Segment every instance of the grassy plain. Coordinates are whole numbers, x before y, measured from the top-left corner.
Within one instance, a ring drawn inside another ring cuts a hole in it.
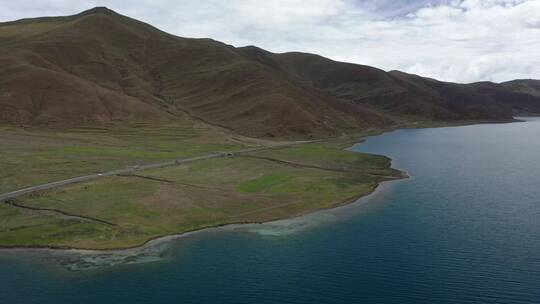
[[[17,205],[0,204],[0,218],[5,219],[0,226],[0,246],[63,247],[106,249],[136,246],[156,237],[231,223],[260,222],[295,216],[315,210],[334,207],[371,192],[379,182],[400,177],[400,172],[390,168],[390,160],[386,157],[343,151],[349,143],[336,142],[332,143],[311,143],[183,164],[178,166],[140,171],[133,175],[108,177],[27,196],[16,200]],[[39,176],[30,178],[28,172],[12,169],[11,173],[16,183],[2,184],[3,191],[13,189],[22,183],[29,184],[99,170],[137,163],[184,157],[208,151],[239,148],[241,144],[227,137],[211,138],[206,142],[199,142],[200,137],[178,137],[178,141],[172,140],[173,134],[144,127],[139,134],[113,129],[101,135],[92,130],[89,135],[81,135],[80,130],[54,137],[74,144],[65,146],[64,142],[51,144],[46,149],[39,145],[24,155],[11,154],[6,160],[20,164]],[[71,163],[56,171],[50,169],[58,164],[55,160]],[[40,156],[28,165],[23,159]],[[19,206],[49,210],[28,210]],[[107,163],[98,167],[97,162]]]
[[[246,146],[246,144],[221,131],[217,131],[196,122],[184,121],[165,125],[154,126],[149,124],[117,125],[71,129],[55,132],[50,130],[44,131],[37,129],[25,129],[10,127],[0,127],[0,194],[29,186],[72,177],[122,168],[138,164],[143,164],[204,154],[213,151],[224,151],[238,149]]]

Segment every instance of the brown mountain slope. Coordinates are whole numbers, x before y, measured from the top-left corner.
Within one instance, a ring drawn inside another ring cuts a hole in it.
[[[372,67],[335,61],[316,55],[296,52],[280,54],[274,54],[255,47],[247,47],[238,49],[249,57],[288,76],[291,80],[345,100],[349,100],[386,114],[414,119],[449,120],[484,119],[491,120],[500,120],[511,119],[513,114],[527,112],[536,113],[540,112],[540,98],[519,92],[510,91],[505,86],[488,82],[468,84],[460,84],[444,82],[396,71],[386,72]]]
[[[96,8],[74,16],[27,19],[0,24],[0,121],[18,124],[68,126],[86,123],[133,121],[158,121],[176,119],[187,114],[212,124],[219,125],[249,136],[284,137],[328,136],[357,130],[394,124],[394,119],[451,120],[478,119],[510,119],[516,104],[530,112],[536,111],[537,97],[529,94],[517,93],[495,84],[484,86],[451,84],[397,72],[388,73],[378,69],[360,65],[337,62],[313,54],[295,53],[275,54],[253,47],[237,48],[209,39],[188,39],[167,34],[149,25],[118,14],[105,8]]]
[[[461,84],[437,81],[433,79],[425,78],[397,71],[392,71],[391,74],[402,79],[430,89],[446,102],[448,108],[458,114],[458,117],[469,117],[474,119],[483,118],[494,119],[519,115],[525,113],[540,113],[540,97],[525,93],[509,89],[503,84],[498,84],[491,82],[480,82],[468,84]]]
[[[326,135],[373,126],[382,126],[390,120],[363,108],[295,85],[274,74],[267,68],[240,55],[233,47],[208,39],[189,39],[171,36],[145,24],[117,14],[105,8],[97,8],[75,16],[24,20],[0,24],[0,59],[2,63],[0,89],[4,92],[0,98],[0,106],[3,120],[25,124],[55,122],[65,124],[131,119],[168,119],[185,112],[211,123],[221,125],[251,136]]]
[[[540,80],[528,79],[518,79],[516,80],[510,81],[502,83],[500,84],[502,85],[506,88],[512,91],[531,95],[540,97]]]
[[[365,105],[381,113],[388,113],[417,116],[423,118],[435,119],[454,118],[448,110],[438,104],[439,100],[429,92],[420,90],[400,84],[398,80],[390,74],[372,67],[335,61],[316,55],[298,52],[279,54],[273,54],[254,47],[241,48],[243,53],[264,64],[270,60],[263,57],[272,57],[275,67],[279,66],[282,71],[288,74],[290,78],[312,88],[341,99],[351,101],[358,105]]]
[[[140,80],[141,69],[129,58],[131,54],[123,54],[118,48],[130,49],[130,43],[122,44],[121,38],[126,37],[125,42],[131,42],[132,38],[126,30],[118,38],[110,35],[121,26],[96,12],[87,12],[74,17],[42,18],[0,24],[0,62],[2,62],[0,73],[0,87],[3,93],[0,97],[0,105],[3,118],[13,122],[24,123],[48,123],[70,124],[84,122],[104,122],[112,120],[158,118],[166,116],[160,109],[147,101],[153,97],[146,93],[147,81]]]

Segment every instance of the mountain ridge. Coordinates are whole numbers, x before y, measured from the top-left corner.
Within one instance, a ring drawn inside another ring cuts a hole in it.
[[[168,121],[192,116],[211,124],[222,126],[244,135],[256,137],[319,137],[389,126],[408,121],[510,120],[515,113],[540,113],[540,91],[533,85],[513,82],[501,84],[454,84],[396,71],[387,72],[373,67],[336,61],[313,54],[294,52],[277,54],[252,46],[238,48],[207,38],[183,38],[166,33],[146,23],[124,16],[104,7],[97,7],[72,16],[32,18],[0,23],[0,91],[0,121],[17,125],[69,126],[84,123],[100,123],[132,121]]]

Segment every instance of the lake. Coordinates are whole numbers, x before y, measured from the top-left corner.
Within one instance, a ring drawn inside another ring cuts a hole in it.
[[[351,150],[387,155],[392,158],[394,167],[407,171],[412,178],[384,184],[372,195],[346,207],[312,214],[301,218],[260,225],[234,226],[195,234],[162,244],[149,254],[125,259],[136,263],[76,271],[76,255],[38,252],[12,251],[0,253],[0,303],[338,303],[506,303],[540,303],[540,119],[528,117],[525,123],[475,125],[459,127],[399,130],[369,138],[366,142],[353,146]],[[100,264],[115,264],[109,255]],[[93,265],[87,260],[82,266]]]

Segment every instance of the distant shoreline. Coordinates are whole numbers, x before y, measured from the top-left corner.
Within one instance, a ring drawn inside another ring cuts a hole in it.
[[[297,218],[318,212],[335,209],[350,205],[362,199],[367,198],[375,194],[382,184],[399,181],[410,178],[410,174],[402,169],[391,166],[389,167],[401,172],[400,176],[394,179],[383,181],[376,184],[368,194],[353,196],[342,201],[329,208],[323,208],[310,210],[303,213],[288,217],[266,221],[254,222],[237,222],[208,226],[178,233],[160,235],[152,237],[142,243],[136,245],[123,247],[117,247],[102,249],[62,246],[0,246],[0,253],[7,251],[37,251],[41,250],[48,251],[48,250],[81,253],[95,253],[93,254],[120,252],[125,251],[141,249],[162,243],[170,240],[189,236],[198,233],[227,227],[249,225],[257,225]],[[414,125],[398,126],[394,128],[377,130],[373,130],[375,134],[365,135],[357,139],[355,143],[346,150],[355,145],[364,141],[370,137],[379,136],[385,133],[403,129],[426,128],[456,127],[480,124],[490,124],[520,122],[525,120],[514,119],[510,121],[488,121],[462,122],[458,124],[442,124],[430,126],[418,125]]]

